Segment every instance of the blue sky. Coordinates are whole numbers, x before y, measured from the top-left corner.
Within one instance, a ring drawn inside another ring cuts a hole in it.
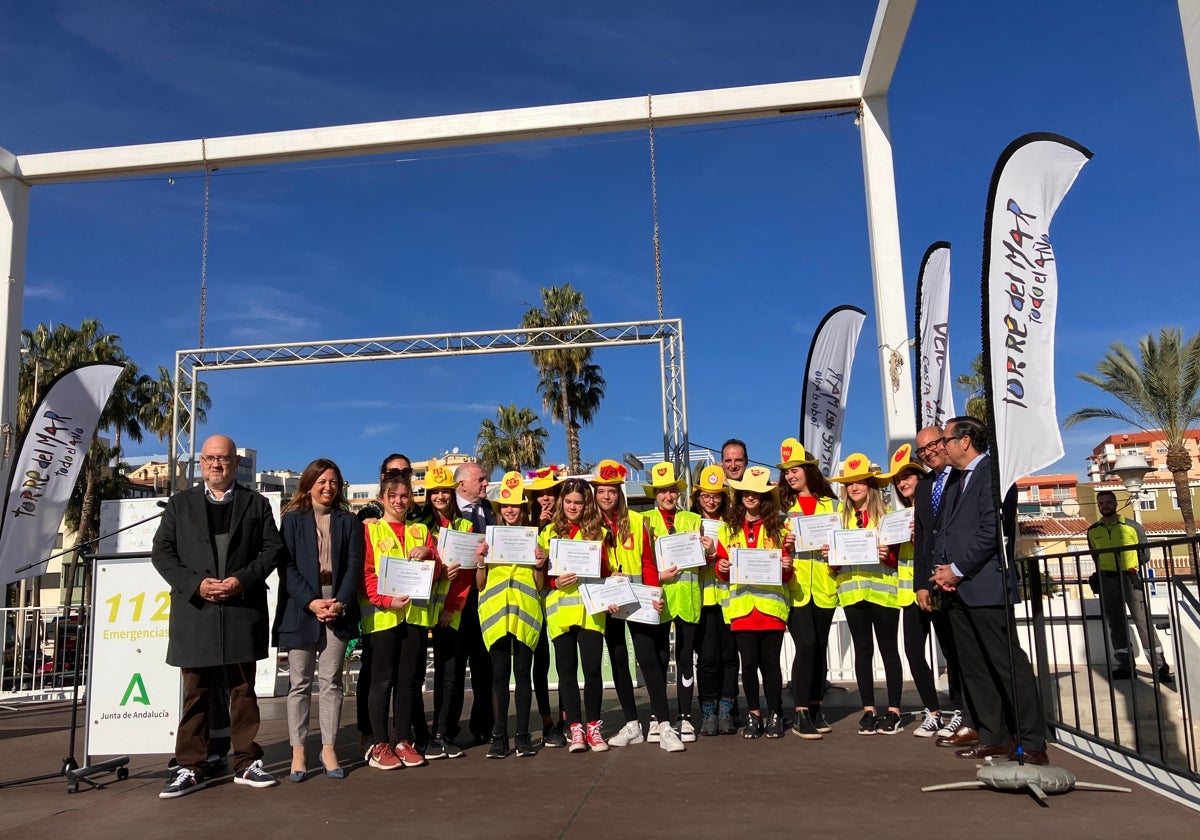
[[[349,3],[332,13],[328,4],[251,2],[71,2],[9,4],[0,33],[0,146],[18,154],[259,132],[857,74],[873,19],[875,2],[607,2]],[[920,257],[935,239],[952,242],[951,367],[962,373],[978,350],[981,241],[988,181],[997,156],[1012,139],[1031,130],[1063,133],[1094,151],[1052,226],[1062,284],[1056,359],[1059,415],[1105,398],[1073,375],[1092,368],[1114,338],[1128,342],[1168,324],[1196,330],[1189,288],[1200,263],[1194,244],[1200,152],[1176,4],[1076,0],[988,7],[948,0],[921,0],[890,91],[890,107],[909,324]],[[206,346],[513,328],[540,286],[569,282],[584,291],[597,322],[655,317],[648,146],[645,131],[588,138],[221,171],[212,177]],[[672,128],[656,134],[666,315],[684,319],[691,439],[714,447],[731,435],[748,440],[752,457],[774,462],[779,440],[797,432],[800,378],[814,327],[831,307],[850,302],[868,310],[853,374],[843,450],[885,458],[859,136],[851,115]],[[317,455],[335,458],[351,481],[369,481],[381,456],[398,449],[417,459],[472,446],[481,421],[500,402],[541,407],[527,355],[212,373],[209,427],[259,451],[260,468],[300,468]],[[140,366],[152,370],[197,343],[203,180],[195,173],[33,189],[23,324],[99,318]],[[599,419],[582,433],[583,456],[590,461],[662,447],[657,351],[641,348],[598,352],[610,388]],[[1064,433],[1067,457],[1051,470],[1082,473],[1091,446],[1122,427],[1095,421]],[[565,460],[564,431],[546,416],[552,460]],[[166,451],[153,437],[129,450],[133,455]]]

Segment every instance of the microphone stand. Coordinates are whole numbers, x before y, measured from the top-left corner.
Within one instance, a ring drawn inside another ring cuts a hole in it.
[[[107,785],[89,777],[115,771],[118,782],[128,778],[129,756],[119,756],[91,765],[80,766],[75,757],[78,721],[80,676],[79,659],[82,644],[76,643],[74,678],[72,682],[71,717],[68,752],[57,772],[0,782],[0,789],[59,778],[68,780],[67,790],[69,794],[78,792],[81,781],[94,789],[102,789]],[[17,569],[18,573],[26,572],[57,558],[73,552],[78,552],[82,546],[88,546],[119,533],[145,524],[161,517],[160,513],[146,518]],[[86,592],[93,561],[99,558],[112,555],[83,555],[83,587]],[[90,647],[93,636],[93,610],[88,609],[87,639]],[[88,662],[89,683],[94,660],[89,651]],[[64,613],[64,619],[69,619],[70,603]],[[159,506],[165,506],[165,502],[159,502]],[[56,658],[58,655],[56,638]]]

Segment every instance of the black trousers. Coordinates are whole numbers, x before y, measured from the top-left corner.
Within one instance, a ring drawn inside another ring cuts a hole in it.
[[[534,650],[534,654],[532,674],[533,689],[537,703],[539,716],[546,717],[550,716],[552,712],[549,695],[548,677],[551,658],[550,653],[550,645],[545,627],[543,627],[543,632],[539,634],[537,645]]]
[[[670,654],[670,624],[648,625],[629,621],[628,626],[631,634],[636,658],[646,684],[652,714],[661,722],[670,721],[666,689]],[[606,621],[611,622],[613,617],[609,616]]]
[[[926,654],[930,628],[932,621],[932,613],[922,611],[916,603],[905,606],[901,610],[905,653],[914,684],[925,708],[934,711],[940,710],[939,700],[931,667]]]
[[[599,721],[603,696],[602,661],[605,635],[597,631],[574,626],[553,640],[557,665],[560,701],[565,709],[568,724],[583,723],[582,711],[586,711],[588,722]],[[581,665],[584,675],[584,703],[581,711],[578,672]]]
[[[414,709],[419,708],[425,673],[428,628],[405,623],[394,627],[372,633],[372,676],[369,700],[372,733],[375,739],[395,743],[406,740],[414,722]],[[391,696],[394,732],[389,733],[388,707]]]
[[[865,600],[843,607],[853,644],[855,676],[863,708],[875,708],[874,673],[874,649],[877,642],[884,665],[887,690],[887,704],[889,708],[899,708],[903,687],[903,669],[899,654],[898,635],[900,610],[893,607],[885,607]]]
[[[782,673],[780,663],[784,631],[780,630],[733,632],[741,659],[742,684],[746,699],[748,711],[752,714],[759,712],[759,674],[761,670],[763,691],[769,713],[782,715]]]
[[[634,694],[633,681],[629,665],[629,647],[625,620],[608,615],[605,620],[605,641],[609,656],[615,689],[625,722],[636,721],[638,717]]]
[[[457,710],[461,715],[462,701],[462,684],[459,680],[458,662],[460,642],[458,630],[450,627],[438,627],[432,628],[432,637],[434,657],[433,722],[433,732],[439,736],[446,735],[450,722],[450,716],[453,705],[451,700],[457,692],[459,698]]]
[[[792,691],[796,709],[821,705],[827,669],[828,640],[836,608],[819,608],[811,598],[803,607],[793,607],[789,612],[788,629],[796,649],[791,671]]]
[[[532,671],[534,651],[509,633],[495,642],[490,651],[493,673],[492,706],[494,721],[493,736],[508,737],[509,687],[510,673],[515,673],[516,735],[529,735],[529,722],[532,697]]]
[[[481,634],[478,615],[478,591],[472,586],[462,613],[458,635],[459,646],[454,669],[455,681],[448,714],[446,736],[455,737],[459,731],[464,699],[466,666],[470,664],[471,676],[472,703],[469,726],[473,735],[486,736],[493,731],[493,718],[490,698],[493,680],[491,659]]]
[[[675,618],[673,624],[675,635],[675,657],[677,673],[677,702],[680,716],[691,715],[695,680],[694,663],[698,625]]]
[[[729,625],[725,620],[720,606],[702,607],[696,645],[698,651],[697,680],[701,704],[715,704],[721,699],[735,699],[738,693],[738,650]]]
[[[1018,733],[1025,750],[1044,750],[1046,741],[1045,715],[1030,661],[1019,644],[1015,622],[1009,609],[1002,606],[966,606],[956,595],[943,600],[949,604],[949,617],[962,668],[964,686],[974,705],[975,722],[981,745],[998,746],[1011,744]]]

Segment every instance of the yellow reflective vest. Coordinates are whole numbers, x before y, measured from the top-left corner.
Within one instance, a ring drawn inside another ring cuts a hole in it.
[[[447,579],[442,579],[435,582],[433,589],[433,594],[440,604],[444,607],[452,582]],[[473,528],[473,522],[458,516],[451,525],[454,530],[462,532],[471,532]],[[458,630],[461,623],[461,609],[452,613],[449,625],[452,629]],[[430,532],[436,544],[439,528],[435,526]],[[459,573],[473,575],[473,570]]]
[[[641,584],[643,580],[642,567],[642,560],[644,525],[643,514],[630,510],[628,514],[630,536],[623,542],[619,540],[616,529],[608,525],[613,544],[609,551],[609,559],[610,573],[627,575],[632,583]]]
[[[1111,524],[1099,521],[1090,526],[1087,533],[1088,544],[1098,560],[1098,568],[1102,571],[1128,571],[1139,566],[1139,553],[1135,546],[1146,541],[1145,533],[1137,523],[1122,516],[1119,521]]]
[[[741,584],[729,583],[729,603],[722,608],[726,622],[731,624],[736,620],[748,615],[756,608],[762,613],[779,619],[786,622],[790,611],[790,600],[786,583],[780,586],[753,584]],[[744,531],[739,529],[734,533],[727,524],[722,524],[719,534],[719,542],[724,545],[732,557],[732,548],[747,548]],[[757,547],[767,549],[781,547],[768,535],[762,534]]]
[[[728,604],[729,594],[729,586],[727,581],[722,580],[716,575],[714,563],[710,563],[703,568],[698,570],[698,575],[701,594],[702,608],[716,606],[724,608]],[[711,521],[721,524],[721,519],[705,520],[702,516],[702,521]]]
[[[364,634],[389,629],[403,623],[431,627],[436,624],[444,598],[437,600],[436,581],[430,599],[425,601],[411,600],[403,610],[381,609],[360,596],[361,622]],[[372,546],[375,572],[379,576],[384,555],[406,559],[408,553],[413,547],[427,545],[430,541],[428,529],[423,523],[405,523],[403,539],[398,541],[395,533],[388,522],[380,520],[368,526],[368,537]]]
[[[543,605],[535,580],[535,569],[530,566],[511,564],[488,565],[485,586],[479,596],[478,611],[482,637],[488,649],[509,633],[531,649],[535,648],[543,626]]]
[[[601,633],[605,630],[605,612],[593,615],[586,612],[582,596],[579,590],[582,583],[578,581],[568,587],[555,587],[549,590],[545,600],[545,622],[549,639],[554,639],[576,626]],[[556,538],[555,530],[552,526],[543,529],[539,535],[538,541],[542,548],[549,551],[551,539]],[[602,529],[601,539],[607,539],[607,529]],[[579,531],[571,539],[583,539]],[[602,565],[606,560],[602,558]]]
[[[699,569],[685,569],[679,571],[673,580],[661,582],[665,602],[663,614],[663,622],[678,618],[688,623],[695,624],[699,622],[702,603]],[[699,515],[688,511],[676,510],[674,521],[674,533],[701,531],[701,519]],[[670,533],[663,518],[662,511],[657,508],[643,515],[650,532],[652,544],[659,538]]]
[[[792,607],[800,607],[806,605],[811,598],[817,607],[834,610],[838,604],[838,589],[836,580],[820,551],[798,551],[794,564],[794,575],[789,584],[790,603]],[[831,497],[818,498],[813,515],[836,513],[838,509],[838,501]],[[803,514],[799,501],[795,501],[788,514],[796,512]]]
[[[844,607],[865,601],[887,607],[897,607],[897,571],[882,563],[842,566],[841,571],[836,577],[839,604]],[[844,527],[850,529],[858,529],[857,520],[852,514],[842,519]],[[869,523],[869,527],[874,527],[875,523]],[[845,512],[851,512],[848,506]]]

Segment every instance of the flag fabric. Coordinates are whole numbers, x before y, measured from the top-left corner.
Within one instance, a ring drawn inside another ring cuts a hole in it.
[[[855,306],[844,305],[831,310],[822,320],[815,333],[806,365],[802,396],[800,438],[807,454],[818,461],[822,474],[832,475],[839,463],[843,426],[855,349],[867,313]]]
[[[59,526],[97,427],[100,415],[125,365],[115,363],[91,363],[72,367],[55,378],[32,414],[13,463],[0,528],[0,584],[42,574],[47,563],[40,561],[53,551]]]
[[[919,362],[917,372],[917,410],[918,428],[941,425],[955,414],[952,378],[949,361],[949,333],[950,243],[940,240],[928,247],[922,260],[918,277],[916,297],[915,338]]]
[[[1056,211],[1092,152],[1059,134],[1035,133],[1016,138],[999,157],[990,185],[985,230],[982,285],[984,371],[1001,499],[1020,477],[1036,472],[1061,458],[1064,453],[1057,416],[1054,377],[1054,332],[1059,296],[1058,266],[1048,231]]]

